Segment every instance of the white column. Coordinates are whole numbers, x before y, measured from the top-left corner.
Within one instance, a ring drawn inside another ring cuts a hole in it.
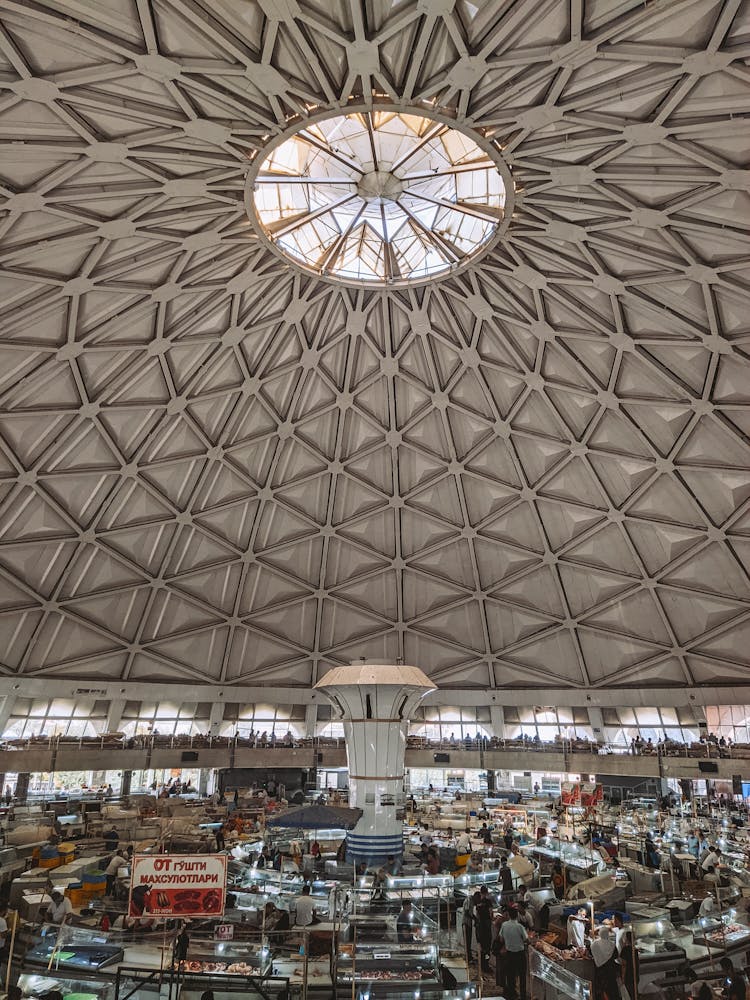
[[[598,742],[605,742],[603,715],[602,710],[597,707],[591,706],[587,708],[589,720],[592,730],[594,740]]]
[[[16,701],[17,700],[16,695],[7,695],[3,700],[2,706],[0,708],[0,735],[1,737],[6,727]]]
[[[350,805],[364,813],[347,837],[347,857],[357,862],[382,863],[390,855],[399,856],[403,853],[404,758],[409,718],[419,701],[435,687],[419,668],[399,665],[355,663],[347,667],[334,668],[316,685],[332,702],[337,718],[343,722],[346,742],[349,773]]]
[[[118,732],[125,704],[125,699],[111,699],[109,706],[105,726],[105,733],[111,733]]]
[[[504,710],[503,706],[491,705],[490,710],[491,727],[493,736],[500,739],[505,739],[505,727]]]
[[[316,733],[317,715],[318,707],[316,703],[311,703],[306,706],[305,716],[304,731],[305,738],[311,739],[315,737]]]
[[[220,735],[220,729],[224,714],[224,702],[214,702],[211,706],[209,717],[209,736],[216,736]]]

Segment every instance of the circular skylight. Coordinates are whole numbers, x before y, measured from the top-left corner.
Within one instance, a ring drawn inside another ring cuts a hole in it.
[[[417,281],[458,267],[490,243],[504,217],[506,188],[498,161],[471,136],[451,126],[418,114],[377,111],[347,114],[304,125],[260,160],[252,178],[249,200],[262,232],[277,250],[318,274],[346,281],[389,282]]]

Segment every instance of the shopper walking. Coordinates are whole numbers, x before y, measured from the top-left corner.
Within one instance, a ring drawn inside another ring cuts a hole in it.
[[[472,955],[472,938],[474,926],[474,907],[481,897],[478,891],[466,898],[463,908],[463,929],[465,941],[465,945],[467,957]]]

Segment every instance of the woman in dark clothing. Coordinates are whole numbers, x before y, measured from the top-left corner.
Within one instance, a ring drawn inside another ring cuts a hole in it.
[[[467,956],[471,956],[472,950],[472,934],[475,924],[475,919],[474,912],[476,904],[480,901],[480,894],[477,890],[467,901],[465,905],[464,912],[463,927],[465,939],[465,944]]]
[[[723,994],[726,1000],[745,1000],[746,995],[747,983],[744,974],[741,969],[735,968],[731,958],[726,956],[721,959],[720,964],[721,970],[725,977]]]
[[[626,990],[631,1000],[635,1000],[636,996],[636,985],[639,974],[639,967],[637,950],[633,949],[633,939],[629,928],[623,939],[619,959],[621,968],[622,980]]]
[[[511,870],[507,864],[507,858],[502,858],[501,865],[499,872],[500,881],[503,894],[513,892],[513,875]]]
[[[187,958],[189,947],[189,936],[185,925],[183,924],[174,942],[173,957],[174,964],[178,965],[184,962]]]
[[[482,972],[488,972],[490,968],[489,962],[492,939],[492,905],[485,887],[480,894],[480,898],[475,907],[475,917],[476,923],[475,928],[477,941],[480,953],[480,967]]]

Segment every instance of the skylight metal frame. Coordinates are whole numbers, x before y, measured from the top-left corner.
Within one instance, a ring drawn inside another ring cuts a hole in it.
[[[418,108],[361,106],[296,122],[256,156],[246,182],[246,210],[261,239],[286,262],[308,271],[327,281],[368,287],[421,284],[456,272],[487,253],[500,239],[512,214],[515,196],[513,180],[496,144],[481,134],[459,129],[451,118]],[[400,199],[387,203],[367,202],[357,194],[357,183],[365,173],[381,168],[379,135],[394,119],[388,116],[379,126],[373,121],[380,115],[403,117],[408,125],[416,125],[414,149],[404,151],[402,142],[388,134],[382,141],[395,148],[392,170],[399,179],[409,181]],[[437,143],[448,129],[456,132],[466,150],[459,159],[451,159],[443,143],[445,164],[439,170],[425,171],[423,161],[426,156],[435,161],[441,155]],[[279,166],[294,160],[295,148],[284,145],[297,138],[317,152],[303,163],[303,169],[314,169],[312,177],[287,172]],[[309,213],[289,213],[282,208],[283,187],[309,189]],[[470,199],[460,199],[460,175],[481,171],[480,195],[473,184]],[[429,189],[431,177],[452,178],[456,201]],[[454,240],[443,224],[458,213],[468,218],[470,235],[461,221],[453,226],[461,238]],[[361,159],[352,154],[352,144],[361,139],[368,144]],[[359,269],[354,245],[369,248]],[[278,216],[273,217],[272,201],[279,202]],[[431,245],[434,254],[421,253],[424,244]],[[356,117],[362,117],[362,129],[356,133]],[[328,178],[326,166],[337,168]],[[266,169],[278,159],[275,171]],[[415,155],[419,162],[408,169]],[[412,251],[420,243],[417,259]],[[417,118],[426,122],[421,131]],[[473,159],[475,147],[481,160]],[[401,222],[394,230],[393,219]],[[327,208],[321,201],[330,198]],[[424,217],[433,208],[432,218]]]

